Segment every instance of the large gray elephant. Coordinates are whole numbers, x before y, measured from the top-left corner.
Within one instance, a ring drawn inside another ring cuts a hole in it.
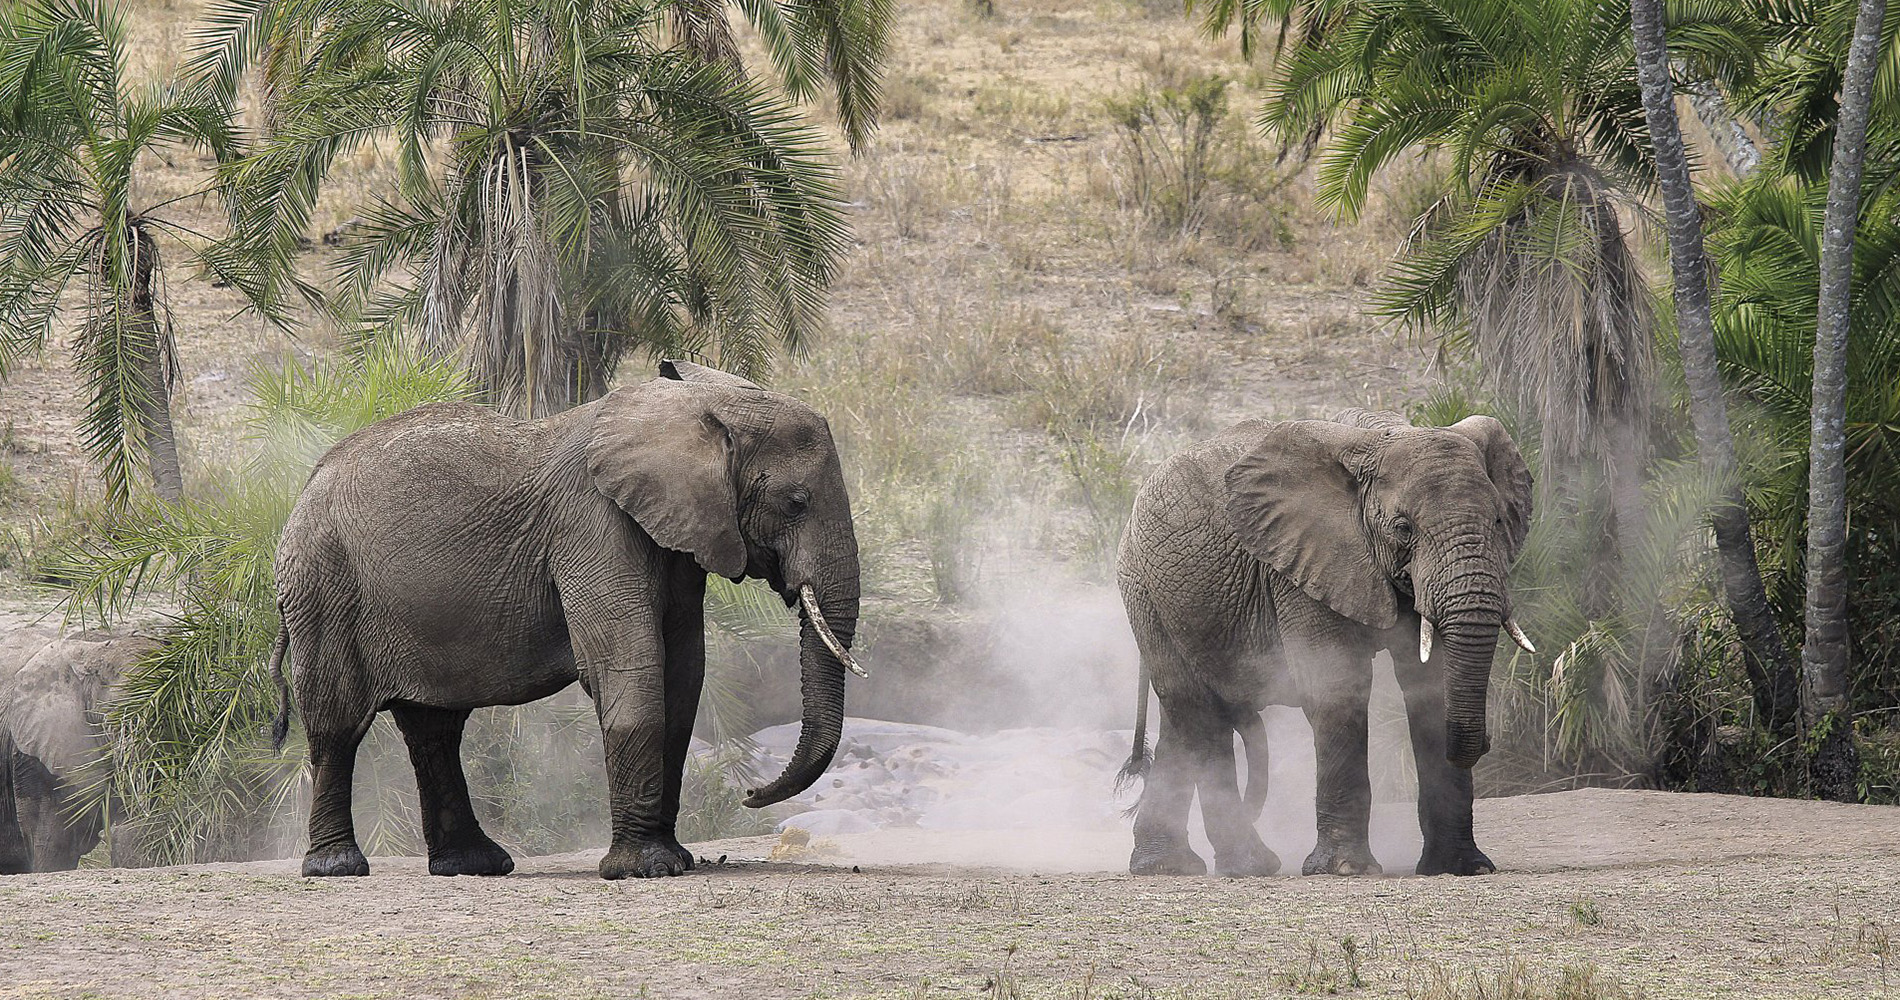
[[[1304,873],[1368,874],[1382,871],[1369,846],[1368,714],[1375,652],[1388,649],[1404,697],[1419,780],[1419,814],[1425,846],[1418,873],[1482,874],[1495,868],[1473,840],[1471,767],[1487,750],[1485,691],[1501,629],[1529,647],[1510,615],[1505,575],[1524,542],[1531,518],[1532,476],[1501,423],[1478,415],[1446,428],[1416,428],[1395,415],[1354,410],[1331,421],[1246,422],[1168,461],[1142,486],[1120,549],[1119,584],[1140,650],[1143,682],[1135,751],[1124,774],[1146,774],[1129,870],[1139,874],[1199,874],[1207,867],[1187,841],[1188,810],[1196,790],[1220,874],[1271,874],[1280,864],[1252,827],[1266,772],[1264,756],[1249,745],[1249,803],[1238,797],[1233,742],[1269,704],[1302,707],[1313,728],[1317,763],[1317,844],[1303,866]],[[1145,752],[1145,706],[1150,682],[1162,705],[1160,736],[1151,765]]]
[[[519,421],[467,404],[434,404],[382,421],[341,441],[318,463],[286,525],[276,563],[282,629],[272,669],[288,649],[314,775],[306,876],[367,874],[350,818],[351,774],[357,747],[378,710],[390,709],[408,745],[417,780],[431,873],[505,875],[514,861],[479,829],[458,752],[465,720],[474,707],[535,701],[579,680],[598,706],[610,780],[612,843],[599,868],[607,879],[682,874],[693,862],[674,834],[681,780],[704,673],[703,599],[707,574],[762,579],[801,613],[802,731],[785,772],[745,801],[757,808],[803,791],[826,770],[839,743],[860,596],[858,554],[844,478],[826,420],[808,406],[735,376],[683,362],[664,362],[661,377],[543,420]]]
[[[32,625],[12,629],[0,638],[0,874],[72,870],[101,840],[103,822],[97,814],[70,815],[73,791],[69,780],[74,770],[98,755],[104,738],[98,727],[99,713],[128,666],[157,648],[157,640],[129,628],[63,633],[55,627]]]

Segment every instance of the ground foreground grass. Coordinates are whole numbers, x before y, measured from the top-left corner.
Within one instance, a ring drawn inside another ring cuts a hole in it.
[[[291,862],[16,877],[0,884],[0,995],[11,997],[931,997],[1193,998],[1330,994],[1427,998],[1900,997],[1900,960],[1890,940],[1900,908],[1900,809],[1711,796],[1589,790],[1481,802],[1479,834],[1505,872],[1486,878],[1153,879],[1114,874],[1126,852],[1126,834],[892,832],[839,838],[834,852],[778,863],[756,861],[772,844],[759,839],[701,845],[700,853],[729,859],[680,879],[607,884],[593,875],[597,853],[527,860],[511,878],[429,879],[416,859],[379,859],[367,880],[300,880]]]

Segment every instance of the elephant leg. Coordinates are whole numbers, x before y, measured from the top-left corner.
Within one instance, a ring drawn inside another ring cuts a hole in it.
[[[1187,829],[1188,813],[1195,792],[1198,766],[1193,757],[1194,741],[1189,735],[1194,723],[1184,724],[1183,715],[1193,714],[1189,705],[1164,701],[1153,761],[1139,800],[1134,828],[1134,847],[1128,871],[1138,875],[1205,875],[1206,862],[1190,848]]]
[[[372,712],[353,728],[313,726],[306,717],[306,735],[312,770],[312,804],[309,822],[309,846],[301,869],[304,877],[364,876],[369,873],[368,863],[355,838],[351,808],[353,772],[358,747],[374,716]]]
[[[1393,655],[1397,677],[1405,701],[1412,749],[1419,781],[1418,812],[1424,847],[1416,869],[1419,875],[1457,874],[1462,875],[1491,874],[1497,868],[1475,843],[1473,827],[1473,796],[1472,771],[1452,765],[1447,758],[1445,723],[1445,687],[1442,673],[1419,663],[1414,652],[1394,650]]]
[[[393,716],[406,741],[416,775],[419,803],[431,875],[506,875],[515,868],[510,855],[483,832],[473,810],[459,752],[468,710],[449,710],[410,705],[392,706]]]
[[[1221,705],[1222,725],[1196,734],[1195,756],[1199,762],[1197,781],[1203,818],[1209,839],[1215,850],[1215,869],[1219,875],[1239,877],[1272,875],[1279,870],[1279,859],[1260,838],[1253,825],[1259,810],[1242,802],[1238,786],[1233,741],[1242,713]],[[1249,792],[1257,783],[1264,783],[1265,774],[1249,774]]]
[[[15,796],[14,751],[11,735],[0,729],[0,875],[23,874],[32,871],[32,858],[19,819]]]
[[[694,577],[675,586],[674,614],[669,615],[666,629],[665,690],[665,783],[661,810],[668,841],[690,871],[694,864],[691,852],[677,842],[677,818],[680,806],[683,775],[704,681],[705,647],[703,612],[704,574],[688,559],[682,560]]]
[[[1248,823],[1256,823],[1262,814],[1269,789],[1268,781],[1270,765],[1268,740],[1263,718],[1260,712],[1243,710],[1235,728],[1242,741],[1246,760],[1248,777],[1243,800]]]
[[[341,639],[320,643],[304,642],[293,633],[291,661],[295,665],[298,700],[304,723],[312,775],[312,801],[309,819],[309,844],[301,871],[305,877],[366,876],[370,869],[355,837],[351,807],[353,774],[358,748],[374,719],[376,709],[365,689],[362,672],[353,655],[335,647],[341,645]]]
[[[1317,769],[1316,784],[1317,844],[1302,866],[1303,874],[1376,875],[1384,871],[1370,851],[1369,838],[1371,795],[1367,756],[1371,675],[1369,658],[1331,663],[1323,674],[1325,690],[1308,692],[1304,709],[1314,734]]]
[[[638,598],[638,580],[601,573],[563,589],[571,639],[584,683],[594,698],[602,728],[606,767],[609,777],[612,844],[599,865],[602,878],[615,879],[682,875],[688,870],[688,858],[673,835],[675,816],[667,812],[667,713],[665,676],[666,654],[661,611]]]

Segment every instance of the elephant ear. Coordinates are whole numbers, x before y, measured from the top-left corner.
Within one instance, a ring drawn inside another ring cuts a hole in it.
[[[715,384],[747,389],[762,390],[762,386],[743,378],[717,369],[678,359],[665,359],[660,362],[660,374],[670,380]]]
[[[705,571],[729,578],[743,577],[748,556],[738,519],[737,491],[733,470],[734,438],[714,409],[724,394],[715,386],[657,378],[642,385],[614,390],[601,400],[594,416],[586,456],[595,487],[633,518],[663,548],[690,552]]]
[[[1327,421],[1304,420],[1269,424],[1258,444],[1226,471],[1226,499],[1229,522],[1249,552],[1295,583],[1307,594],[1345,616],[1376,628],[1389,628],[1397,622],[1397,597],[1374,559],[1360,512],[1359,479],[1384,431],[1351,427]]]
[[[1533,479],[1521,454],[1503,424],[1493,417],[1478,415],[1461,420],[1449,428],[1478,443],[1489,477],[1505,503],[1504,521],[1512,559],[1520,552],[1529,531],[1532,514]]]

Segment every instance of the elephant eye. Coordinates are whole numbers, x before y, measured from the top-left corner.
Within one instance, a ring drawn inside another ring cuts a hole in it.
[[[788,514],[795,516],[803,513],[808,508],[810,497],[809,492],[801,487],[793,490],[787,495],[786,508]]]
[[[1414,532],[1413,526],[1409,520],[1401,514],[1395,518],[1394,525],[1394,529],[1397,535],[1403,539],[1407,539],[1411,538]]]

